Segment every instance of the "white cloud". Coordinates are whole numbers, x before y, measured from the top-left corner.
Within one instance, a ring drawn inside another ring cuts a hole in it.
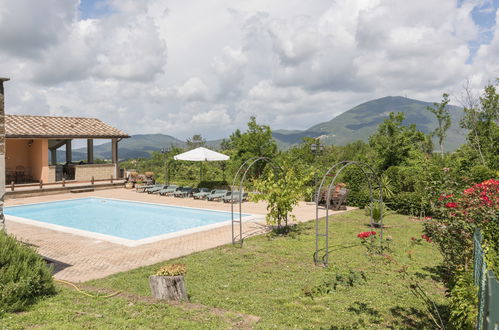
[[[208,100],[209,96],[209,89],[203,82],[200,78],[196,77],[191,77],[193,78],[188,79],[184,84],[177,89],[177,95],[182,99],[186,101],[204,101]]]
[[[319,122],[328,120],[351,107],[370,99],[391,95],[401,95],[431,101],[439,100],[442,92],[459,90],[465,79],[471,79],[474,88],[480,89],[499,75],[499,34],[497,17],[490,44],[481,45],[472,63],[468,63],[470,42],[480,40],[483,28],[474,22],[471,13],[481,3],[468,0],[458,7],[454,0],[432,1],[363,0],[271,1],[218,1],[108,0],[109,12],[107,16],[79,21],[76,0],[0,0],[0,75],[13,78],[6,85],[7,113],[75,115],[98,117],[130,133],[164,133],[184,138],[199,133],[209,138],[225,137],[237,128],[244,128],[249,116],[256,115],[258,120],[275,128],[304,129]]]
[[[76,8],[78,4],[78,0],[69,0],[65,1],[55,0],[39,0],[35,2],[28,0],[0,0],[0,44],[2,45],[0,51],[16,57],[27,58],[36,58],[45,50],[56,44],[70,31],[72,23],[75,19]]]

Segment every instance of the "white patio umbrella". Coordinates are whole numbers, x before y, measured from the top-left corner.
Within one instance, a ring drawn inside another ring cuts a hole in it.
[[[174,160],[198,161],[200,162],[207,161],[225,161],[230,159],[230,157],[224,154],[216,152],[206,148],[202,147],[197,148],[174,156]],[[202,178],[202,164],[201,162],[200,173],[200,182]]]

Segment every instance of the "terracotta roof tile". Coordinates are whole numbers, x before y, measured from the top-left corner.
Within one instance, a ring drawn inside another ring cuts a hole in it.
[[[5,115],[6,138],[34,137],[59,138],[125,138],[130,136],[122,131],[104,123],[100,120],[95,118],[69,117],[35,116],[27,115]]]

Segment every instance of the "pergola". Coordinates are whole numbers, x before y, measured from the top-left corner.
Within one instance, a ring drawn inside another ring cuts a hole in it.
[[[61,181],[62,179],[80,181],[86,181],[92,179],[108,179],[111,175],[115,178],[120,177],[118,162],[118,143],[121,139],[130,137],[126,133],[107,124],[96,118],[41,116],[20,115],[5,115],[6,147],[6,168],[7,184],[11,181],[27,181],[37,182],[42,181],[48,183]],[[112,147],[112,164],[94,164],[94,139],[110,139]],[[72,163],[72,139],[87,139],[87,160],[76,163]],[[57,163],[57,151],[61,146],[66,146],[66,163],[62,165]]]

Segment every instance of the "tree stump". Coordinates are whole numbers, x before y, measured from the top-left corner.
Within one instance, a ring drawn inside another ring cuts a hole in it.
[[[184,275],[174,276],[165,276],[153,275],[149,277],[149,282],[152,294],[156,298],[166,300],[187,301],[188,299],[184,281]]]

